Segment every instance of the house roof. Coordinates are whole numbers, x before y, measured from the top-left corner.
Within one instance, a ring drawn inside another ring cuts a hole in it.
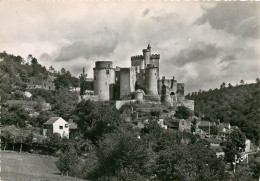
[[[211,143],[218,144],[219,144],[223,141],[215,138],[206,138],[204,139]]]
[[[205,126],[209,126],[210,122],[208,121],[202,121],[197,125],[202,127]],[[213,125],[213,123],[210,124]]]
[[[53,117],[51,118],[43,124],[47,125],[51,125],[56,122],[59,118],[62,118],[60,117]]]
[[[221,146],[211,146],[211,149],[215,151],[216,153],[223,152],[224,152]]]

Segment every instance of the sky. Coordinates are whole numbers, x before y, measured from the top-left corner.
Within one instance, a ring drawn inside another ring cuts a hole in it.
[[[242,79],[248,83],[255,82],[256,77],[260,77],[260,43],[259,35],[260,15],[260,3],[256,2],[192,2],[120,1],[27,1],[0,1],[0,18],[1,22],[0,35],[0,51],[22,56],[25,60],[30,53],[37,58],[39,63],[47,67],[51,65],[58,70],[64,68],[69,71],[75,76],[79,76],[85,66],[89,77],[93,77],[93,68],[96,61],[114,61],[114,66],[125,67],[131,67],[130,56],[141,55],[144,48],[150,43],[153,54],[160,54],[160,76],[173,77],[179,82],[185,83],[186,93],[194,91],[218,88],[223,82],[237,85]]]

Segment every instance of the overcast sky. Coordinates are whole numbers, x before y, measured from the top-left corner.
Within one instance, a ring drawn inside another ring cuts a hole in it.
[[[254,2],[224,2],[220,3],[210,2],[205,3],[197,2],[84,2],[77,1],[65,2],[48,2],[16,1],[12,2],[0,1],[0,18],[1,22],[0,35],[0,50],[16,55],[20,55],[26,59],[29,53],[37,58],[39,62],[47,67],[52,65],[58,70],[63,67],[71,71],[73,75],[78,76],[81,72],[83,66],[87,68],[88,75],[93,78],[94,61],[109,60],[114,61],[114,65],[122,67],[130,67],[130,56],[142,54],[142,50],[150,41],[153,53],[161,54],[160,65],[160,76],[174,77],[180,82],[185,83],[186,92],[195,91],[199,89],[205,90],[218,87],[223,81],[235,85],[242,79],[248,82],[254,82],[256,78],[260,76],[260,41],[259,37],[260,3]]]

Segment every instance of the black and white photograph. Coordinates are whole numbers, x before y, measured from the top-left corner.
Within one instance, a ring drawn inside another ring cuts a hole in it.
[[[192,181],[260,181],[260,1],[228,1],[134,0],[0,0],[0,136],[1,140],[0,157],[0,181]]]

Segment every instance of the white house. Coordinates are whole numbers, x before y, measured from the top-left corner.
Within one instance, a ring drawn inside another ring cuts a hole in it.
[[[60,134],[61,137],[65,137],[69,138],[69,123],[62,118],[60,117],[53,117],[51,118],[43,124],[43,135],[45,136],[49,136],[47,135],[52,134],[56,133]]]

